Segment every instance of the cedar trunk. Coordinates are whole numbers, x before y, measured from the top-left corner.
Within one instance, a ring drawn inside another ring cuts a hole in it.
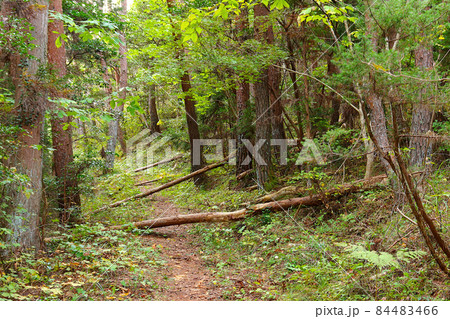
[[[7,165],[16,168],[18,173],[28,176],[29,180],[29,188],[32,192],[25,192],[16,185],[11,185],[7,190],[5,196],[8,200],[1,204],[6,204],[7,220],[7,228],[11,231],[6,238],[7,244],[18,244],[21,249],[34,248],[39,250],[41,242],[39,234],[39,223],[40,207],[42,196],[42,178],[43,162],[42,151],[33,146],[41,144],[41,136],[43,128],[44,112],[47,103],[45,94],[39,86],[32,85],[40,82],[36,75],[38,71],[46,62],[48,15],[48,2],[44,0],[36,0],[37,6],[32,6],[30,11],[26,10],[13,10],[14,2],[2,2],[1,14],[5,22],[11,17],[25,18],[31,24],[31,31],[25,27],[22,32],[31,32],[32,42],[35,46],[29,53],[33,58],[27,59],[27,64],[21,64],[21,57],[16,54],[11,57],[10,66],[10,73],[15,89],[15,103],[14,114],[17,118],[17,121],[23,130],[17,137],[18,150],[9,159]],[[18,3],[17,6],[23,6],[29,7],[29,3]],[[28,82],[23,81],[23,73],[27,74]],[[7,255],[13,251],[2,251]]]
[[[249,83],[244,79],[238,79],[237,83],[236,98],[237,113],[236,134],[236,171],[235,169],[236,177],[252,168],[251,155],[248,149],[244,145],[243,140],[251,140],[251,121],[249,104],[250,92]],[[237,19],[236,23],[239,34],[239,41],[242,43],[245,39],[245,31],[248,27],[248,14],[247,10],[243,10]],[[241,186],[247,186],[248,178],[243,181]]]
[[[185,95],[184,99],[187,124],[190,143],[190,151],[191,171],[194,172],[202,168],[204,164],[204,157],[203,159],[201,148],[200,149],[200,154],[194,154],[194,141],[200,139],[199,127],[198,125],[194,98],[192,98],[190,77],[188,71],[184,71],[181,81],[182,90]],[[202,182],[203,177],[199,176],[195,181],[198,183]]]
[[[118,77],[119,101],[111,111],[113,114],[113,120],[110,121],[108,125],[108,134],[109,138],[107,143],[106,154],[106,162],[105,164],[108,171],[110,171],[114,168],[115,152],[120,130],[120,120],[121,120],[124,108],[124,104],[127,94],[126,88],[128,84],[128,76],[127,55],[126,57],[127,49],[125,34],[121,31],[119,34],[119,72]],[[126,16],[127,10],[127,0],[121,0],[121,14]],[[123,138],[121,141],[122,149],[127,149]]]
[[[432,129],[433,110],[430,107],[429,103],[427,103],[427,91],[430,91],[430,87],[428,84],[424,84],[419,92],[419,101],[413,108],[411,127],[410,133],[415,137],[411,137],[409,148],[411,149],[410,160],[410,165],[419,167],[424,165],[427,157],[430,157],[432,149],[432,139],[424,137],[420,137],[420,135],[424,135]],[[416,66],[420,68],[423,72],[432,69],[434,64],[432,48],[421,45],[415,50],[415,60]]]
[[[385,114],[381,95],[376,90],[376,82],[373,72],[367,79],[367,86],[368,88],[365,93],[365,99],[370,111],[370,125],[373,136],[375,139],[374,143],[378,144],[379,150],[384,154],[380,154],[380,158],[385,171],[389,175],[393,172],[387,160],[383,157],[387,156],[393,159],[392,154],[392,148],[388,138]],[[373,52],[378,52],[378,40],[379,36],[376,30],[375,25],[376,25],[368,11],[366,11],[365,16],[368,31],[371,37],[371,44]]]
[[[156,132],[160,133],[161,129],[158,123],[159,123],[159,119],[157,111],[156,100],[156,85],[152,84],[149,89],[148,108],[150,119],[150,129],[151,133],[155,133]]]
[[[78,185],[75,173],[70,170],[70,165],[73,161],[72,128],[70,125],[65,129],[63,129],[64,124],[71,122],[71,117],[67,117],[59,118],[55,116],[51,120],[51,125],[53,146],[54,150],[53,155],[53,163],[55,175],[58,181],[58,204],[60,211],[59,217],[61,223],[71,222],[75,221],[76,214],[72,214],[81,206],[80,196],[78,190]],[[58,36],[64,32],[63,22],[59,20],[54,20],[48,24],[48,54],[47,52],[49,66],[53,69],[56,75],[62,78],[66,75],[66,54],[65,43],[63,40],[59,49],[56,45],[56,40]],[[62,14],[62,0],[54,0],[50,2],[49,9]],[[55,93],[55,97],[64,97],[64,94],[60,91]],[[54,107],[51,102],[50,107]]]
[[[264,143],[260,149],[259,149],[260,160],[257,160],[259,157],[255,158],[257,180],[259,188],[264,188],[265,184],[269,181],[269,168],[271,161],[270,138],[271,140],[271,114],[269,90],[269,73],[267,68],[260,71],[260,76],[254,84],[255,102],[255,127],[256,143]],[[258,40],[264,42],[267,40],[266,29],[266,18],[269,13],[268,9],[263,5],[259,4],[254,7],[255,23],[255,35]]]

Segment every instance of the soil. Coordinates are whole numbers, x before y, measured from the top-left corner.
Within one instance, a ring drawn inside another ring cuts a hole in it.
[[[213,276],[202,261],[200,256],[199,247],[194,246],[195,236],[189,233],[190,225],[182,225],[180,226],[173,226],[155,229],[153,233],[142,237],[142,240],[149,245],[156,245],[161,247],[162,258],[167,261],[167,271],[164,277],[167,278],[158,285],[163,287],[160,292],[155,295],[155,300],[186,301],[203,301],[222,300],[221,295],[221,289],[213,284]],[[180,214],[184,214],[179,209],[165,199],[158,197],[155,203],[155,217],[171,216]]]

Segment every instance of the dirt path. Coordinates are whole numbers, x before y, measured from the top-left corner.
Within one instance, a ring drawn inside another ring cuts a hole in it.
[[[160,293],[155,296],[157,300],[173,300],[180,301],[185,300],[190,301],[221,300],[221,290],[213,284],[213,278],[210,272],[203,263],[200,257],[199,250],[193,243],[195,237],[187,232],[191,226],[187,225],[181,226],[173,226],[157,229],[150,235],[144,236],[142,240],[148,242],[149,245],[160,245],[163,257],[167,262],[167,272],[164,276],[168,279],[160,283],[161,289]],[[155,214],[160,217],[181,214],[183,213],[172,204],[166,200],[158,197],[155,203],[156,209]]]

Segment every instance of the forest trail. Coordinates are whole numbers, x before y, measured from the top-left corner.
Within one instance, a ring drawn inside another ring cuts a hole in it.
[[[195,236],[189,234],[190,225],[183,225],[181,226],[173,226],[157,229],[152,234],[141,237],[145,245],[159,246],[162,254],[161,257],[167,261],[165,277],[168,279],[160,283],[161,291],[155,295],[156,300],[179,301],[203,301],[222,300],[220,288],[213,284],[213,277],[200,258],[199,248],[194,245]],[[175,206],[163,198],[157,197],[155,203],[155,215],[161,217],[167,217],[183,213]]]

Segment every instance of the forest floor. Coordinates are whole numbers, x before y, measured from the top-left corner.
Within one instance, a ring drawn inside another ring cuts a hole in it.
[[[439,270],[430,256],[406,205],[400,202],[395,206],[391,188],[383,184],[367,191],[355,193],[318,207],[295,207],[282,212],[267,212],[239,221],[215,224],[198,224],[149,229],[105,230],[105,225],[125,225],[133,222],[183,214],[235,211],[256,198],[266,194],[262,191],[236,189],[233,168],[223,167],[208,173],[209,183],[197,188],[190,180],[156,194],[97,214],[89,213],[107,204],[158,186],[189,173],[188,164],[181,167],[170,163],[139,175],[120,169],[113,174],[97,176],[95,183],[86,183],[86,195],[83,199],[84,223],[69,228],[55,227],[46,229],[45,237],[53,237],[37,259],[32,253],[23,253],[0,271],[0,300],[450,300],[450,282]],[[428,179],[430,191],[426,198],[427,209],[439,226],[445,238],[449,241],[450,203],[446,181],[450,168],[438,171]],[[304,186],[304,176],[293,173],[279,178],[275,190],[287,185]],[[350,176],[346,181],[323,174],[321,182],[331,188],[335,185],[357,179]],[[136,183],[156,179],[151,185],[138,187]],[[316,190],[310,189],[297,195],[304,196]],[[47,216],[47,223],[58,214]]]
[[[201,248],[194,242],[199,239],[187,231],[193,226],[187,225],[182,225],[178,226],[173,226],[157,229],[150,234],[143,236],[141,240],[148,245],[156,245],[160,247],[161,257],[167,262],[164,276],[165,280],[158,285],[162,287],[155,297],[156,300],[189,301],[202,301],[221,300],[221,295],[220,288],[214,284],[214,278],[201,259],[200,252]],[[180,210],[167,200],[162,198],[157,198],[155,202],[156,206],[155,215],[159,217],[167,217],[181,214]]]

